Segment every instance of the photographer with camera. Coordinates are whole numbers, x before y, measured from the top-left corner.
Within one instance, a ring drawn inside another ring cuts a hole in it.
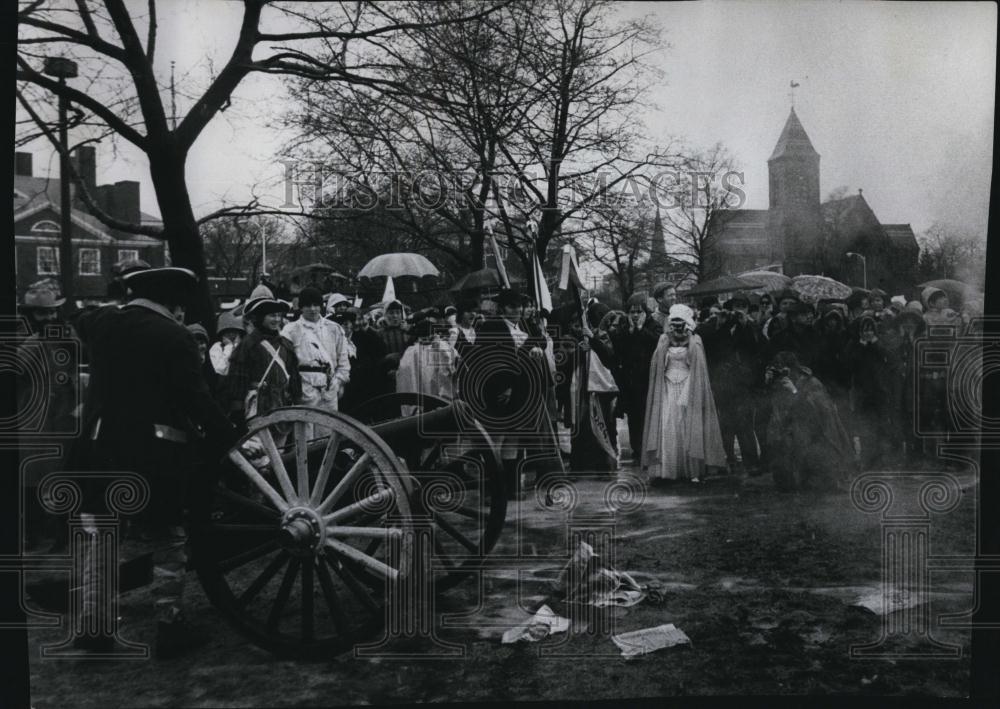
[[[650,316],[645,295],[637,292],[627,300],[627,318],[621,327],[610,335],[621,379],[621,406],[626,414],[630,446],[634,461],[640,460],[650,371],[650,362],[664,329]]]
[[[718,412],[719,424],[728,463],[732,472],[736,464],[734,440],[738,441],[743,465],[749,474],[755,474],[758,465],[757,442],[753,429],[755,378],[758,374],[759,337],[755,325],[748,316],[749,300],[741,294],[727,300],[722,309],[714,307],[707,320],[699,324],[695,331],[704,340],[710,380]]]
[[[768,434],[769,456],[767,462],[778,490],[843,490],[850,474],[857,470],[851,442],[834,405],[822,384],[812,374],[811,370],[800,363],[794,352],[781,351],[773,357],[766,370],[765,381],[771,392],[772,408]]]

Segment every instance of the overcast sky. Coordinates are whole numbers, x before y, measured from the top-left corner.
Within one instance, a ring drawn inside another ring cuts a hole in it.
[[[936,221],[986,232],[992,159],[997,7],[992,3],[856,2],[780,2],[621,3],[622,14],[650,14],[659,20],[669,46],[654,59],[665,75],[648,97],[659,106],[645,116],[651,137],[678,136],[705,147],[719,141],[730,148],[746,172],[747,207],[767,208],[767,160],[789,113],[789,81],[796,80],[795,109],[821,158],[821,195],[842,185],[863,193],[882,223],[910,223],[918,234]],[[188,176],[197,215],[218,208],[221,199],[246,200],[252,184],[270,183],[272,200],[281,200],[279,147],[286,137],[267,127],[268,118],[283,110],[281,83],[275,78],[253,75],[240,86],[231,108],[213,122],[195,145],[188,164]],[[219,68],[234,43],[240,15],[239,3],[176,0],[161,4],[157,62],[165,79],[172,59],[187,85],[205,86],[211,61]],[[109,147],[98,149],[98,182],[140,178],[144,211],[159,214],[143,161],[121,144],[116,158]],[[57,165],[37,144],[36,175]],[[182,97],[178,107],[182,114],[191,103]]]

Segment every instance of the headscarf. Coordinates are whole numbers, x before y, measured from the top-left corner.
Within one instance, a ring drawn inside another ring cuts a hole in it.
[[[668,320],[682,320],[691,332],[695,331],[696,325],[694,317],[694,312],[689,306],[682,304],[676,304],[670,307],[668,314]]]

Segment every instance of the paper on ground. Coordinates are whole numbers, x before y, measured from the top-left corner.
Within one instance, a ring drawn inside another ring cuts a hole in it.
[[[612,640],[622,651],[622,657],[634,657],[681,644],[690,644],[690,640],[686,634],[672,624],[667,624],[612,636]]]
[[[502,644],[509,644],[524,640],[530,642],[536,642],[543,639],[551,634],[566,632],[569,627],[569,620],[555,614],[547,605],[542,605],[535,614],[524,623],[505,632],[502,637]]]
[[[901,610],[915,607],[920,604],[920,594],[903,590],[877,590],[859,597],[852,605],[868,610],[878,615],[889,614]]]

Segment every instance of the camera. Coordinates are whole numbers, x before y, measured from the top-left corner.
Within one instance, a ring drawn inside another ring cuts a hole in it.
[[[80,433],[80,421],[78,413],[81,402],[81,346],[67,325],[47,325],[39,334],[17,342],[10,340],[0,343],[4,354],[0,367],[14,383],[17,403],[16,413],[13,417],[5,419],[0,427],[0,438],[15,439],[36,438],[74,438]]]
[[[930,325],[926,334],[914,342],[914,430],[917,435],[940,437],[944,436],[973,438],[980,435],[983,423],[982,410],[982,389],[985,376],[992,367],[991,361],[983,356],[988,344],[997,344],[992,337],[968,333],[962,334],[958,324]],[[969,328],[973,332],[982,333],[982,323],[976,323],[977,328]]]

